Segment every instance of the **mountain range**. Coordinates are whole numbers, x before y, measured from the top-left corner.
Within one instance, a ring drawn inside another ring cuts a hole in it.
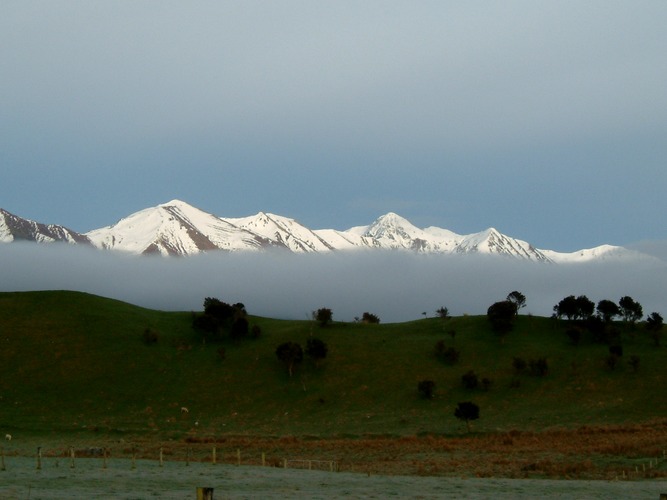
[[[495,254],[529,261],[557,263],[562,262],[579,262],[603,259],[637,257],[643,254],[621,247],[605,245],[570,253],[538,249],[529,243],[503,234],[493,228],[467,235],[460,235],[446,229],[436,227],[418,228],[404,218],[391,212],[381,216],[369,225],[357,226],[343,231],[331,229],[312,230],[290,218],[263,212],[243,218],[225,218],[208,213],[179,200],[172,201],[133,213],[114,224],[84,233],[79,233],[63,226],[40,223],[19,217],[0,208],[0,242],[31,241],[41,243],[60,242],[139,254],[158,254],[168,256],[184,256],[215,251],[262,251],[273,249],[298,253],[317,252],[354,251],[376,249],[397,250],[428,254]]]

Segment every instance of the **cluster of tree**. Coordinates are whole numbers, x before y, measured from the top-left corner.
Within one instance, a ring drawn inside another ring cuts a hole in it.
[[[317,337],[312,337],[307,340],[305,351],[300,344],[291,341],[280,344],[276,349],[276,356],[286,367],[290,377],[292,376],[297,366],[300,365],[304,358],[304,354],[312,360],[316,367],[319,367],[321,361],[326,358],[328,351],[328,347],[326,343]]]
[[[613,324],[614,320],[620,318],[628,327],[632,327],[643,318],[643,308],[641,304],[629,296],[624,296],[616,303],[607,299],[601,300],[596,304],[584,295],[576,296],[570,295],[558,302],[553,308],[555,319],[565,318],[574,325],[565,332],[575,345],[580,342],[583,330],[587,330],[593,333],[593,340],[611,344],[618,343],[621,333]],[[646,319],[645,326],[656,346],[660,346],[663,324],[663,318],[658,312],[652,312]]]
[[[380,323],[380,319],[377,315],[367,312],[363,312],[362,316],[360,321],[363,323],[372,324],[378,324]],[[356,318],[354,318],[358,321],[360,320]]]
[[[316,321],[323,327],[329,324],[332,320],[333,314],[331,309],[327,308],[320,308],[317,310],[312,312],[312,317],[314,321]]]
[[[231,339],[238,339],[246,337],[252,334],[253,337],[258,337],[261,333],[258,326],[253,326],[252,331],[250,328],[245,307],[243,303],[229,304],[224,302],[216,298],[208,297],[204,299],[204,312],[197,314],[193,313],[192,325],[195,330],[200,332],[206,340],[210,340],[214,341],[221,340],[227,333]]]
[[[480,379],[478,375],[473,370],[469,370],[469,371],[462,375],[461,380],[463,387],[470,390],[480,388],[485,391],[488,391],[493,382],[488,377],[484,377]]]

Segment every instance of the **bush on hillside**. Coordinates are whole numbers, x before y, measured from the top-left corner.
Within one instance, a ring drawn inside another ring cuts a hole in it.
[[[421,397],[425,399],[432,399],[434,395],[435,387],[435,381],[426,379],[428,380],[423,380],[418,383],[418,391]]]

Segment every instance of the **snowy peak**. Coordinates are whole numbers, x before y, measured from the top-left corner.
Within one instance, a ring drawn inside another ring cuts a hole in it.
[[[544,253],[526,242],[506,236],[494,228],[489,228],[481,232],[465,236],[457,246],[456,253],[481,253],[502,255],[506,255],[534,261],[549,262],[550,260]]]
[[[60,242],[64,242],[72,244],[90,244],[89,240],[86,236],[71,230],[63,226],[50,224],[49,225],[40,223],[19,217],[3,209],[0,209],[0,242],[25,241],[31,241],[43,243]]]
[[[313,231],[302,225],[293,219],[280,216],[268,213],[260,212],[254,216],[224,220],[235,226],[261,236],[269,240],[294,252],[314,252],[329,251],[333,249],[332,246],[327,243]]]
[[[398,214],[390,212],[378,218],[369,225],[354,227],[344,231],[329,229],[311,230],[294,219],[265,212],[242,218],[223,218],[203,211],[181,200],[176,199],[136,212],[120,220],[115,224],[82,235],[61,226],[42,224],[18,217],[0,208],[0,242],[23,240],[42,242],[65,241],[71,243],[91,244],[102,249],[111,249],[137,254],[151,254],[183,256],[216,251],[262,251],[266,249],[278,249],[298,253],[372,250],[381,249],[433,254],[488,254],[535,262],[578,262],[642,257],[641,253],[607,245],[568,253],[540,250],[527,242],[510,237],[491,227],[478,233],[462,235],[437,227],[419,228]]]
[[[115,249],[139,254],[188,255],[217,250],[256,250],[266,246],[272,246],[270,242],[252,233],[240,229],[214,215],[204,212],[184,202],[173,200],[173,201],[137,212],[121,220],[114,225],[89,232],[87,235],[96,246],[107,249]]]

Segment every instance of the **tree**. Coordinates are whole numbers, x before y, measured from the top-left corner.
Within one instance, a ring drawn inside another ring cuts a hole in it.
[[[619,315],[621,311],[618,305],[612,301],[607,299],[603,299],[597,303],[597,310],[598,314],[603,321],[607,323],[612,322],[613,318]]]
[[[654,341],[656,347],[660,346],[661,336],[663,325],[663,319],[661,315],[656,312],[652,312],[648,317],[646,321],[646,328],[650,333],[651,336]]]
[[[479,419],[479,407],[473,402],[468,401],[466,402],[459,402],[456,409],[454,413],[455,417],[461,420],[464,420],[466,424],[467,432],[470,433],[470,421]]]
[[[320,326],[324,327],[325,326],[332,321],[332,310],[328,308],[321,308],[312,313],[314,320],[320,323]]]
[[[436,383],[432,380],[423,380],[418,383],[418,391],[421,396],[425,399],[432,399],[434,394]]]
[[[569,320],[585,320],[592,316],[595,309],[595,304],[584,295],[577,296],[571,295],[561,300],[553,309],[557,318],[560,318],[564,316]]]
[[[450,317],[449,313],[448,308],[443,306],[437,310],[436,309],[436,314],[439,318],[443,319],[447,319]]]
[[[515,305],[516,313],[514,314],[518,315],[519,309],[520,309],[526,306],[526,298],[523,294],[518,291],[511,291],[507,296],[506,300],[514,304]]]
[[[248,336],[249,330],[249,322],[245,316],[239,316],[233,321],[230,332],[231,339],[237,340]]]
[[[276,357],[285,364],[288,370],[290,377],[292,376],[295,366],[301,363],[303,359],[303,351],[300,345],[294,342],[286,342],[279,345],[276,350]]]
[[[623,296],[619,301],[619,305],[622,318],[623,317],[624,321],[633,324],[638,321],[643,317],[643,309],[641,305],[629,296]]]
[[[458,362],[460,357],[460,352],[456,349],[452,347],[447,347],[443,340],[438,340],[435,345],[434,351],[437,358],[445,363],[450,364],[454,364]]]
[[[361,321],[364,323],[379,324],[380,320],[378,316],[374,314],[367,312],[362,313],[362,317]]]
[[[328,347],[325,342],[318,338],[313,337],[308,339],[305,351],[307,356],[312,359],[317,368],[322,360],[326,358],[328,351]]]
[[[506,300],[494,303],[487,309],[487,317],[491,324],[494,331],[503,337],[512,330],[514,320],[516,316],[516,307],[514,303]]]

